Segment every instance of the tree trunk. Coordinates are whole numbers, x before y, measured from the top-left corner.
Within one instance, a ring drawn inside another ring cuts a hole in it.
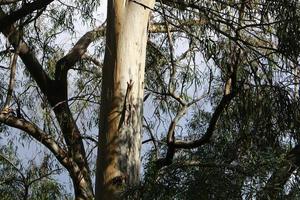
[[[144,75],[147,35],[147,27],[150,10],[154,5],[154,0],[120,0],[116,1],[108,1],[106,44],[106,49],[104,61],[100,116],[99,131],[99,143],[97,163],[96,186],[96,199],[120,199],[122,191],[139,184],[140,154],[142,118]]]

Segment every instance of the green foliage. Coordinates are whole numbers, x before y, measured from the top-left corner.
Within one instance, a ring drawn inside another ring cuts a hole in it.
[[[296,60],[300,52],[299,45],[300,25],[299,27],[300,17],[299,6],[299,2],[294,0],[289,1],[285,0],[282,0],[278,1],[270,1],[269,4],[271,10],[275,13],[276,19],[280,22],[276,25],[277,29],[278,43],[279,50],[283,52],[286,56],[291,58],[292,59]]]
[[[131,198],[145,199],[255,199],[285,158],[288,151],[300,141],[299,71],[298,64],[300,49],[300,21],[299,2],[295,0],[215,1],[208,0],[166,1],[156,3],[149,25],[159,25],[163,28],[169,27],[172,32],[149,33],[145,77],[145,91],[149,98],[145,103],[144,121],[146,137],[150,136],[154,141],[144,149],[146,157],[143,171],[144,175],[141,185],[126,191]],[[42,13],[34,12],[15,23],[16,27],[21,30],[24,40],[50,77],[54,80],[56,63],[66,54],[83,34],[99,25],[99,12],[100,1],[84,0],[63,2],[56,1],[48,6]],[[15,146],[2,146],[0,153],[8,159],[0,159],[0,195],[2,199],[20,199],[24,196],[25,186],[28,186],[28,199],[58,199],[71,198],[53,174],[47,176],[41,163],[32,162],[25,167],[23,159],[18,157]],[[83,137],[91,138],[97,133],[102,74],[100,66],[96,66],[91,60],[83,58],[70,69],[68,76],[68,103]],[[61,147],[66,146],[51,106],[26,69],[23,62],[19,61],[12,107],[15,111],[19,102],[25,119],[33,122],[54,138]],[[174,138],[178,139],[193,140],[201,138],[206,132],[212,117],[224,94],[224,86],[231,77],[235,65],[237,95],[224,109],[221,114],[209,143],[205,144],[193,149],[177,149],[172,164],[161,169],[157,169],[157,160],[166,156],[167,149],[166,138],[170,125],[182,107],[182,102],[189,106],[186,114],[177,121]],[[0,105],[3,105],[7,92],[11,52],[12,46],[1,36],[0,69]],[[279,199],[298,199],[300,194],[299,185],[299,173],[296,169],[293,175],[280,190]],[[89,58],[96,58],[102,63],[105,47],[104,38],[98,38],[87,51]],[[96,145],[88,140],[84,143],[87,148],[87,154],[93,169]],[[20,8],[24,1],[1,7],[7,14]],[[5,138],[16,132],[0,124],[1,138]],[[52,172],[56,163],[51,155],[45,171]],[[23,144],[29,144],[32,139],[26,134],[22,134]]]
[[[154,153],[149,154],[150,157],[146,166],[144,191],[143,189],[142,195],[143,199],[253,199],[268,179],[269,173],[275,170],[274,166],[278,166],[283,159],[289,147],[286,135],[294,132],[300,128],[291,125],[291,114],[299,112],[299,106],[292,105],[297,102],[286,104],[291,100],[285,100],[279,93],[285,91],[275,91],[281,88],[264,88],[261,90],[248,90],[240,94],[231,106],[227,108],[226,112],[222,116],[220,121],[216,130],[216,137],[211,144],[205,146],[195,151],[180,151],[173,164],[164,168],[158,172],[155,166],[155,162],[153,158]],[[209,118],[205,113],[199,113],[193,117],[188,128],[192,132],[204,132],[201,123],[195,125],[196,122],[203,121],[203,125]],[[189,164],[189,161],[196,161],[200,162],[196,164]],[[298,195],[298,186],[292,195]]]
[[[50,161],[48,156],[45,156],[41,163],[42,164],[37,165],[34,161],[29,162],[27,166],[18,157],[16,153],[16,149],[12,145],[8,145],[4,146],[1,146],[0,155],[0,193],[1,199],[6,200],[33,199],[32,200],[71,199],[71,195],[66,192],[65,187],[53,179],[55,174],[60,174],[60,170],[52,170],[52,164],[48,162]]]

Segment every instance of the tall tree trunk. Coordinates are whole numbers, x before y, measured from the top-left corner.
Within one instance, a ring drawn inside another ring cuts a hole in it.
[[[99,131],[99,145],[97,163],[96,186],[96,199],[107,199],[111,200],[120,198],[122,191],[139,183],[140,157],[140,151],[141,139],[143,94],[144,80],[144,73],[146,49],[148,17],[151,9],[154,5],[155,0],[122,0],[112,1],[108,1],[106,44],[106,49],[104,61],[100,116]]]

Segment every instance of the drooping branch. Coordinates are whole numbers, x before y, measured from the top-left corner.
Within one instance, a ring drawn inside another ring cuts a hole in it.
[[[0,29],[1,33],[3,31],[10,26],[15,22],[20,19],[35,11],[43,8],[55,0],[38,0],[31,3],[25,4],[24,5],[24,6],[8,15],[2,16],[0,14],[0,25],[1,23]]]
[[[69,168],[68,163],[68,159],[67,154],[64,149],[60,147],[58,143],[49,135],[42,130],[34,124],[24,119],[20,119],[14,116],[13,113],[0,113],[0,122],[12,127],[19,129],[27,133],[36,140],[41,143],[49,149],[55,156],[60,163],[68,169]]]

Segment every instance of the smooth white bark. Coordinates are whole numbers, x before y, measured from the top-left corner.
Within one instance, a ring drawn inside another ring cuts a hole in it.
[[[100,112],[99,140],[100,140],[97,163],[96,188],[96,199],[119,199],[121,192],[129,187],[139,184],[140,156],[142,117],[145,59],[146,51],[148,19],[150,10],[154,5],[155,0],[135,1],[108,1],[108,16],[106,40],[106,50],[103,71],[102,94],[102,102]]]

